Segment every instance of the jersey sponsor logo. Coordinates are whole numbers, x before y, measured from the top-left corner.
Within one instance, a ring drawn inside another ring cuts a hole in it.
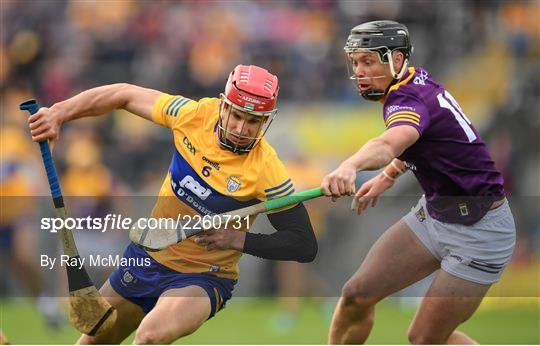
[[[242,183],[239,177],[235,176],[229,176],[226,180],[227,190],[232,193],[236,192],[240,187],[241,187]]]
[[[187,175],[180,181],[179,186],[185,188],[189,190],[202,200],[206,200],[211,193],[212,193],[211,189],[207,189],[205,188],[191,176]]]
[[[198,202],[195,197],[187,192],[184,188],[180,187],[178,183],[171,178],[171,187],[176,195],[181,199],[186,202],[192,207],[200,213],[206,215],[214,215],[214,213],[204,205]]]
[[[183,141],[183,143],[190,152],[194,155],[195,155],[197,150],[196,149],[191,143],[187,137],[188,136],[184,136]]]
[[[398,105],[391,105],[386,108],[386,115],[388,115],[401,110],[416,112],[416,110],[414,107]]]
[[[424,85],[425,87],[425,82],[428,78],[428,75],[426,71],[421,71],[419,75],[418,73],[413,80],[413,83],[417,85]]]
[[[204,157],[203,155],[202,160],[206,162],[211,166],[217,170],[220,170],[220,166],[219,163],[216,162],[209,159],[205,156]]]

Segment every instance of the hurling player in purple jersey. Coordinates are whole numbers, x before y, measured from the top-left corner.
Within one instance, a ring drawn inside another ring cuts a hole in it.
[[[352,208],[359,214],[370,205],[375,206],[378,196],[391,187],[397,178],[408,169],[413,172],[424,191],[424,195],[413,209],[384,233],[372,247],[358,270],[345,285],[333,317],[329,338],[330,344],[351,343],[363,343],[367,338],[373,325],[375,304],[384,298],[438,271],[409,329],[409,341],[414,344],[475,343],[470,337],[455,329],[471,316],[492,284],[498,281],[503,270],[510,260],[515,244],[515,224],[504,193],[502,176],[496,169],[485,144],[454,98],[423,69],[408,66],[412,48],[406,26],[392,21],[384,20],[365,23],[353,28],[345,46],[351,74],[361,96],[366,99],[383,103],[383,119],[387,128],[382,135],[369,141],[323,180],[321,186],[325,194],[334,198],[353,194],[357,171],[385,168],[379,175],[363,184],[355,195]]]

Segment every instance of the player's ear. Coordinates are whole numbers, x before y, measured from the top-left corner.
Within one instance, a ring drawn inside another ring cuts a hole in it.
[[[396,71],[400,71],[402,66],[403,66],[405,56],[404,55],[401,51],[397,50],[396,50],[392,52],[392,58],[394,65],[394,70]]]
[[[220,108],[225,111],[229,111],[228,110],[230,106],[230,105],[225,102],[222,94],[220,97],[221,101],[220,104]]]

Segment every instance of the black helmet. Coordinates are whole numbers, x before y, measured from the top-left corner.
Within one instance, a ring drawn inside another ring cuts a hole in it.
[[[379,20],[361,24],[353,28],[346,42],[344,49],[347,55],[358,52],[377,52],[381,63],[385,64],[389,64],[391,74],[394,79],[394,83],[404,75],[407,69],[409,60],[413,50],[410,40],[408,30],[406,26],[397,22],[389,20]],[[393,65],[392,52],[396,50],[401,51],[404,55],[404,62],[400,71],[396,72]],[[365,98],[371,100],[378,100],[386,94],[388,90],[384,91],[378,90],[372,90],[359,93]],[[353,73],[350,79],[356,79]]]
[[[364,23],[357,26],[352,29],[344,48],[347,53],[352,53],[356,51],[363,51],[368,50],[373,51],[377,51],[383,62],[388,62],[387,56],[384,54],[388,51],[398,50],[402,52],[407,60],[409,59],[413,51],[413,48],[410,42],[409,33],[406,26],[397,22],[388,20],[381,20]]]

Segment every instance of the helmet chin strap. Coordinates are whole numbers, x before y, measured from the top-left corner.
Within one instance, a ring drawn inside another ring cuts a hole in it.
[[[408,63],[409,62],[407,58],[405,58],[402,66],[399,72],[397,74],[394,68],[393,58],[392,55],[392,51],[387,51],[385,54],[387,57],[390,70],[392,76],[395,80],[399,80],[405,73],[407,71]]]

